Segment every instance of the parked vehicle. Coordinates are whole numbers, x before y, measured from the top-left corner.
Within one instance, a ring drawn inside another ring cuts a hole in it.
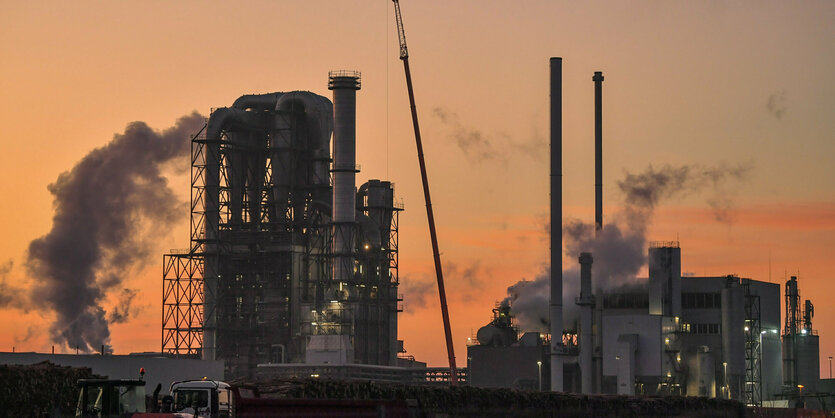
[[[406,402],[401,400],[338,400],[316,399],[269,399],[260,397],[257,388],[245,386],[232,386],[222,381],[202,380],[193,380],[173,383],[170,391],[173,398],[173,413],[188,416],[212,418],[240,418],[269,416],[274,417],[341,417],[345,416],[360,417],[411,417],[419,415],[417,408],[410,408]]]

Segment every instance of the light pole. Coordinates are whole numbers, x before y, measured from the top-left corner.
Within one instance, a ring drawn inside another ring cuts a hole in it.
[[[726,399],[730,399],[730,391],[727,374],[727,362],[723,362],[723,385],[723,392],[725,392],[725,397]]]
[[[538,387],[540,393],[542,390],[542,375],[541,371],[542,361],[537,361],[538,371]]]
[[[832,361],[833,357],[832,356],[828,356],[829,364],[829,378],[832,379]]]

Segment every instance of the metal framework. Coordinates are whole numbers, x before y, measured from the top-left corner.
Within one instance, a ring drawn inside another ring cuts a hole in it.
[[[372,179],[360,189],[373,189],[374,199],[365,199],[355,208],[362,221],[345,227],[353,229],[350,255],[352,276],[337,283],[332,276],[334,225],[331,219],[330,131],[317,130],[313,123],[331,124],[331,108],[328,99],[305,92],[267,94],[276,100],[283,95],[291,96],[280,110],[275,103],[260,109],[224,108],[213,111],[213,118],[191,141],[190,247],[186,250],[174,250],[163,256],[162,351],[171,355],[224,359],[231,376],[253,376],[256,364],[304,362],[307,340],[312,335],[333,334],[349,336],[357,363],[390,365],[396,358],[399,269],[398,250],[400,204],[395,202],[392,183]],[[311,117],[310,106],[320,106],[316,118]],[[244,119],[228,122],[232,117]]]
[[[202,255],[204,237],[205,163],[204,149],[206,124],[198,133],[192,137],[191,148],[190,248],[186,250],[174,250],[163,256],[163,293],[162,316],[162,352],[178,356],[199,357],[203,342],[203,315],[204,289],[203,284],[204,262]]]
[[[744,296],[745,326],[744,330],[745,334],[745,386],[743,390],[744,401],[746,405],[761,406],[762,402],[762,336],[761,323],[760,296],[751,292],[750,280],[743,279],[741,284],[743,288]]]

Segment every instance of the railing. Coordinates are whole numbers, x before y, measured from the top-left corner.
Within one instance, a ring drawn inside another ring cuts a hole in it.
[[[679,243],[679,241],[651,241],[650,244],[650,248],[680,248]]]

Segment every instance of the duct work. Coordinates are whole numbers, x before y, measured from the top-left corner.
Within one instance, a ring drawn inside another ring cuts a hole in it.
[[[324,97],[304,91],[240,96],[231,107],[213,111],[205,133],[192,140],[192,213],[190,250],[164,255],[163,352],[226,360],[227,376],[253,376],[257,364],[313,362],[394,365],[397,352],[397,219],[400,208],[395,205],[392,183],[374,179],[356,189],[355,135],[356,91],[360,88],[358,72],[331,72],[328,84],[334,95],[334,103]],[[333,130],[333,165],[330,150]]]

